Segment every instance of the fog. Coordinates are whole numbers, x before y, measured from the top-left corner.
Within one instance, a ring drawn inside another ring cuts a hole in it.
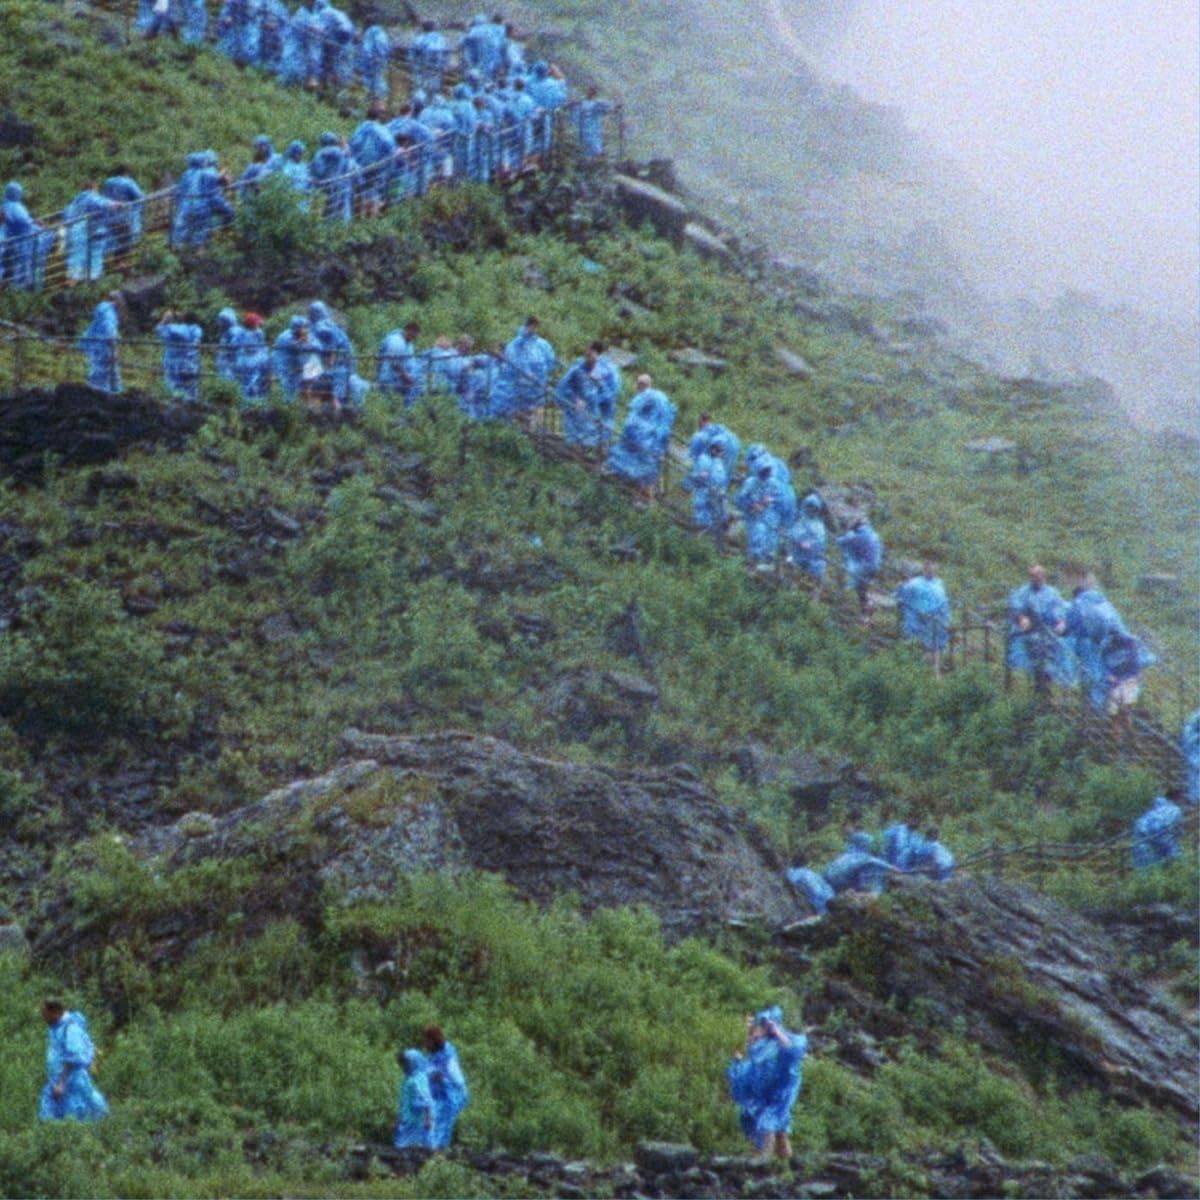
[[[1200,8],[1193,0],[863,0],[844,9],[811,44],[827,74],[852,86],[864,98],[901,109],[908,124],[954,161],[1015,216],[1035,254],[1021,271],[1028,289],[1043,295],[1067,287],[1195,320],[1200,262]]]

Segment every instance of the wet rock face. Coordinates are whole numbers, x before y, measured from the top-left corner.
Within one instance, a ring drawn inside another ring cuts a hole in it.
[[[939,885],[906,879],[883,904],[850,893],[833,901],[826,921],[793,929],[786,936],[809,951],[838,944],[852,948],[846,959],[861,964],[861,970],[842,972],[822,1002],[847,1009],[866,1028],[882,1036],[915,1032],[920,1036],[964,1020],[970,1038],[1001,1058],[1018,1058],[1030,1043],[1054,1047],[1068,1075],[1128,1103],[1152,1104],[1194,1123],[1200,1113],[1195,1066],[1200,1048],[1196,1027],[1160,995],[1121,968],[1121,948],[1100,928],[1027,889],[985,877],[963,878]],[[805,1017],[821,1020],[820,1003]],[[922,1012],[921,1020],[903,1018],[909,1012]]]

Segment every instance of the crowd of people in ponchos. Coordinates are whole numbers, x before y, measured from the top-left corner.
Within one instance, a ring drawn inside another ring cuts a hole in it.
[[[371,216],[442,181],[493,182],[537,166],[552,147],[556,113],[566,108],[578,134],[579,151],[586,159],[603,156],[605,119],[614,107],[589,87],[586,99],[570,101],[567,82],[557,67],[540,60],[526,66],[523,47],[498,13],[491,21],[477,16],[453,54],[444,36],[428,25],[407,50],[416,86],[392,117],[386,112],[386,73],[372,68],[362,80],[372,100],[366,117],[348,137],[326,130],[311,157],[303,141],[293,140],[280,153],[266,136],[255,138],[252,161],[235,180],[222,169],[215,151],[193,152],[171,194],[170,241],[179,249],[206,245],[214,230],[234,220],[235,205],[273,177],[285,182],[304,209],[319,198],[326,221],[349,222],[356,213]],[[146,193],[124,166],[102,182],[88,181],[55,222],[42,223],[31,215],[20,182],[7,184],[0,209],[0,281],[13,288],[37,288],[43,285],[48,257],[61,240],[68,283],[100,278],[107,256],[128,252],[142,236]],[[321,30],[349,28],[351,49],[378,45],[385,64],[393,53],[385,31],[376,25],[358,37],[345,14],[323,0],[280,17],[269,13],[279,0],[229,0],[218,22],[221,47],[238,61],[269,66],[276,61],[264,48],[275,44],[264,31],[283,22],[278,61],[284,83],[343,71],[342,42]],[[150,37],[169,29],[184,35],[207,15],[201,0],[144,0],[138,23]],[[455,58],[462,77],[447,96],[442,90],[443,78]]]

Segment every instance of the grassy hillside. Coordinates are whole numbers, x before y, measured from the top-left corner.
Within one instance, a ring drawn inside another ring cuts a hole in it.
[[[178,452],[142,447],[122,456],[117,480],[50,463],[42,485],[0,484],[3,598],[14,619],[0,644],[0,789],[4,898],[19,920],[62,893],[81,914],[160,914],[163,883],[135,864],[119,841],[133,829],[193,811],[225,812],[296,776],[328,768],[347,724],[383,731],[469,728],[580,761],[691,763],[720,796],[757,817],[784,848],[821,862],[840,846],[843,823],[935,818],[958,853],[1000,841],[1089,840],[1122,832],[1158,784],[1143,772],[1096,760],[1070,723],[976,666],[934,683],[917,657],[900,648],[877,654],[830,619],[826,603],[754,583],[739,563],[577,466],[545,462],[516,429],[468,425],[445,403],[396,412],[374,398],[358,423],[316,428],[294,412],[269,425],[242,418],[219,387],[209,388],[206,425]],[[318,938],[283,917],[256,941],[238,937],[232,895],[254,881],[199,875],[170,882],[205,905],[230,901],[231,929],[199,957],[165,968],[133,934],[87,965],[39,960],[28,973],[5,961],[0,1017],[11,1045],[0,1106],[0,1186],[6,1194],[323,1194],[354,1190],[338,1174],[346,1141],[386,1135],[394,1047],[436,1014],[472,1061],[476,1101],[462,1127],[465,1142],[619,1157],[642,1136],[686,1136],[705,1148],[734,1150],[739,1138],[716,1072],[746,1007],[770,993],[799,1013],[805,991],[748,965],[745,946],[664,945],[645,915],[614,913],[585,924],[564,905],[542,914],[508,900],[492,882],[418,881],[388,909],[344,908],[328,897]],[[363,354],[411,315],[431,338],[468,332],[485,346],[505,339],[530,310],[568,361],[597,334],[631,351],[679,405],[682,433],[706,410],[785,456],[806,446],[815,464],[797,482],[870,483],[888,550],[901,557],[940,552],[951,595],[974,608],[997,604],[1035,556],[1056,572],[1094,567],[1134,625],[1152,631],[1170,659],[1195,662],[1197,462],[1144,440],[1070,393],[997,379],[928,345],[899,358],[879,339],[837,327],[641,232],[597,227],[574,242],[506,216],[494,195],[460,193],[291,249],[286,238],[228,240],[188,269],[150,246],[144,265],[164,269],[171,298],[195,305],[211,331],[217,310],[240,293],[251,248],[274,284],[269,333],[310,297],[310,260],[342,262],[329,293]],[[36,196],[58,205],[110,155],[84,163],[88,113],[101,114],[117,155],[150,179],[202,145],[230,153],[258,132],[312,140],[333,114],[201,52],[100,49],[77,24],[78,50],[44,49],[42,5],[14,4],[0,16],[6,100],[39,127],[31,156],[0,160]],[[1139,1167],[1181,1150],[1172,1125],[987,1061],[949,1030],[934,1054],[889,1045],[890,1065],[869,1085],[836,1060],[812,1063],[797,1141],[801,1148],[901,1149],[987,1135],[1007,1154],[1063,1160],[1093,1150]],[[40,991],[66,983],[85,1004],[105,1049],[104,1084],[122,1103],[108,1126],[84,1132],[29,1127],[41,1045],[33,1014]],[[797,811],[783,784],[752,788],[730,766],[730,752],[749,742],[850,760],[876,783],[879,800],[817,816]],[[661,699],[636,730],[614,720],[575,738],[554,719],[548,689],[578,666],[645,670]],[[1060,897],[1096,909],[1158,899],[1195,911],[1195,853],[1164,871],[1130,880],[1074,870],[1044,880]],[[411,986],[382,1007],[356,989],[352,949],[377,934],[415,945]],[[603,632],[632,599],[640,609],[649,666],[633,667]],[[1021,443],[1021,466],[980,467],[962,443],[995,434]],[[1133,588],[1143,570],[1179,571],[1184,599],[1150,606]],[[29,316],[65,332],[94,296],[84,291],[71,309],[37,299]],[[691,344],[728,360],[719,375],[677,366],[667,353]],[[172,107],[171,122],[127,102],[130,90],[149,86]],[[798,381],[777,364],[777,345],[804,355],[814,374]],[[416,1183],[416,1194],[461,1194],[473,1181],[454,1176]],[[896,314],[880,304],[843,302],[885,332]],[[385,259],[395,285],[381,290],[366,268]],[[362,1194],[399,1194],[390,1183],[361,1185]],[[249,1141],[274,1147],[251,1168]]]

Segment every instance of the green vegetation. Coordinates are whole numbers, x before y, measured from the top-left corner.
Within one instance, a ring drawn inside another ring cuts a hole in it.
[[[1092,841],[1121,833],[1159,785],[1152,773],[1100,759],[1071,722],[975,661],[934,682],[919,657],[900,647],[876,652],[830,617],[846,600],[761,587],[731,558],[577,466],[547,462],[516,429],[467,425],[446,402],[398,412],[375,396],[357,424],[317,429],[293,411],[268,427],[248,420],[215,385],[207,425],[178,452],[140,447],[122,456],[128,487],[93,487],[92,472],[48,464],[44,486],[0,485],[0,550],[19,563],[14,625],[0,639],[0,817],[12,832],[5,899],[18,912],[64,898],[78,952],[27,972],[0,957],[0,1024],[11,1052],[0,1067],[0,1195],[467,1195],[486,1186],[452,1163],[431,1163],[414,1182],[346,1180],[348,1143],[386,1137],[398,1076],[392,1057],[430,1019],[447,1025],[467,1062],[475,1097],[461,1127],[464,1143],[618,1158],[640,1137],[684,1138],[713,1151],[740,1146],[718,1068],[740,1036],[740,1012],[773,996],[794,1015],[823,981],[821,964],[789,986],[736,943],[664,945],[650,915],[622,910],[582,919],[565,900],[542,912],[514,902],[494,879],[415,879],[387,905],[345,907],[337,896],[265,923],[247,920],[247,898],[288,880],[264,861],[164,871],[129,852],[119,803],[99,819],[93,800],[147,760],[162,765],[150,803],[157,819],[228,811],[335,761],[346,725],[390,733],[464,728],[579,761],[641,766],[648,754],[682,748],[722,800],[747,810],[785,848],[821,861],[840,846],[844,822],[936,821],[959,856],[999,845]],[[338,264],[330,292],[365,360],[385,332],[416,316],[425,341],[469,332],[482,347],[502,342],[531,310],[567,360],[598,335],[630,350],[680,406],[679,433],[713,410],[744,438],[811,455],[797,482],[871,483],[888,552],[909,559],[936,552],[955,602],[971,611],[993,608],[1036,556],[1058,573],[1091,566],[1136,627],[1152,629],[1168,662],[1191,662],[1200,579],[1192,545],[1200,479],[1196,461],[1143,440],[1079,395],[1003,380],[930,351],[901,366],[869,337],[825,323],[637,229],[528,230],[492,191],[448,192],[348,231],[324,232],[265,189],[255,218],[189,266],[149,244],[139,266],[164,272],[171,304],[194,307],[209,328],[246,271],[270,281],[272,337],[316,286],[305,255]],[[234,158],[258,131],[284,141],[349,121],[206,54],[164,45],[105,51],[73,20],[78,49],[51,48],[40,30],[46,7],[19,0],[0,11],[0,78],[14,81],[4,100],[37,118],[34,149],[0,151],[0,169],[24,181],[37,211],[60,204],[118,157],[150,180],[205,144]],[[1174,1125],[983,1056],[953,1029],[922,1050],[897,1037],[869,1083],[832,1058],[811,1061],[797,1121],[797,1148],[899,1152],[986,1135],[1006,1154],[1059,1161],[1098,1151],[1133,1169],[1180,1153]],[[38,996],[66,981],[89,1014],[104,1052],[101,1084],[118,1102],[103,1128],[70,1131],[30,1125],[41,1054]],[[633,670],[603,633],[635,599],[660,701],[635,728],[615,719],[573,739],[547,711],[547,687],[575,666]],[[728,767],[730,751],[747,743],[850,760],[879,786],[880,803],[799,812],[783,783],[752,788]],[[1045,870],[1035,883],[1084,910],[1160,901],[1196,910],[1195,850],[1163,871],[1122,877],[1105,862]],[[180,962],[156,939],[177,915],[203,908],[220,928]],[[1020,442],[1018,461],[981,467],[962,444],[992,434]],[[346,808],[365,826],[396,797],[375,779]],[[1179,572],[1180,596],[1147,601],[1134,584],[1149,569]],[[693,372],[668,356],[691,344],[729,360],[723,374]],[[1177,719],[1167,671],[1148,675],[1148,703]],[[798,381],[777,365],[775,346],[803,354],[814,374]],[[1178,944],[1145,969],[1188,974],[1188,947]],[[873,979],[868,939],[848,947],[859,984]],[[854,300],[859,322],[886,324],[898,310]],[[39,298],[21,310],[51,327],[64,309]],[[589,19],[604,6],[560,0],[556,15]],[[364,979],[355,957],[366,950],[393,970]],[[173,119],[141,121],[146,106]]]

